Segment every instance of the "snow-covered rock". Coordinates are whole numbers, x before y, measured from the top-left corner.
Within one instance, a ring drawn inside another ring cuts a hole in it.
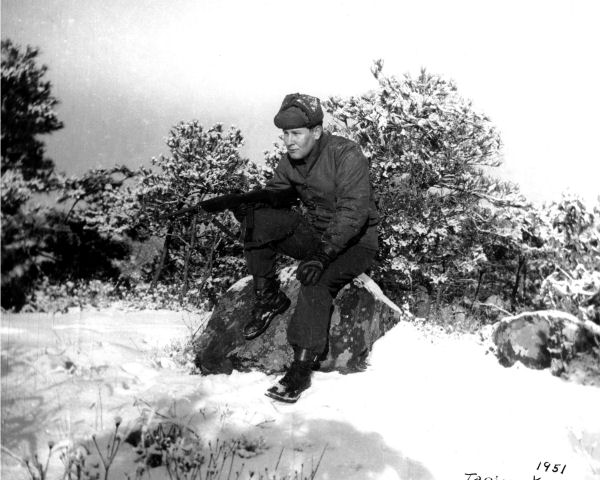
[[[295,278],[295,267],[288,267],[280,273],[281,287],[293,303],[284,314],[275,318],[265,333],[253,340],[247,342],[242,335],[242,328],[248,322],[253,300],[251,277],[247,277],[234,284],[220,301],[195,345],[197,366],[205,373],[230,373],[234,369],[243,371],[255,369],[270,373],[284,370],[292,356],[292,351],[286,340],[286,329],[296,303],[300,284]],[[374,342],[400,321],[409,318],[410,314],[390,301],[367,275],[362,274],[340,292],[335,300],[330,328],[329,349],[326,359],[321,362],[321,371],[335,370],[343,372],[359,370],[365,365],[366,358]]]
[[[587,344],[588,334],[577,318],[567,313],[553,310],[543,310],[545,311],[526,312],[513,316],[503,318],[497,325],[493,337],[497,347],[497,355],[501,364],[505,366],[511,366],[518,361],[531,368],[540,369],[551,367],[552,357],[571,358],[574,353],[581,350]]]

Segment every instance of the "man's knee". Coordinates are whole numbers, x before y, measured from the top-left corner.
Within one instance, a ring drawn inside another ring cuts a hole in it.
[[[338,294],[341,289],[355,278],[368,269],[372,264],[374,253],[368,250],[356,247],[336,259],[323,273],[318,283],[324,287],[327,288],[333,298]]]
[[[245,225],[249,232],[249,237],[245,244],[245,248],[255,248],[263,246],[273,242],[280,241],[292,235],[296,229],[299,223],[298,214],[289,210],[264,207],[255,209],[253,213],[252,225]]]
[[[316,285],[301,285],[298,294],[298,303],[314,308],[325,308],[325,306],[331,304],[333,297],[331,294],[331,288],[327,285],[319,281]]]
[[[342,280],[338,278],[334,278],[329,276],[324,275],[313,285],[300,285],[299,295],[314,302],[318,299],[321,302],[329,302],[333,301],[339,292],[351,279],[346,280]]]

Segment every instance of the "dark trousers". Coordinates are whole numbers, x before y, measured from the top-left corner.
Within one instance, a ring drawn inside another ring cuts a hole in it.
[[[340,253],[326,269],[316,285],[312,286],[301,286],[298,297],[297,306],[287,330],[287,338],[290,345],[308,349],[320,354],[326,349],[329,324],[333,300],[339,291],[354,278],[369,268],[376,254],[374,250],[357,245],[352,245]],[[256,278],[274,279],[276,275],[275,268],[276,255],[280,253],[301,260],[310,255],[319,245],[319,233],[300,215],[289,210],[262,208],[254,211],[254,226],[251,239],[245,246],[245,256],[249,272]]]

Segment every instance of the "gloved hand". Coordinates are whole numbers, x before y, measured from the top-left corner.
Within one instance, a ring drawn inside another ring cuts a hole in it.
[[[295,277],[300,281],[302,285],[309,286],[316,285],[324,271],[329,265],[333,259],[333,253],[326,247],[322,246],[320,248],[299,263]]]
[[[250,205],[246,204],[241,204],[240,206],[234,209],[232,209],[232,212],[237,221],[241,223],[245,220],[244,219],[248,213],[249,208],[253,208]]]

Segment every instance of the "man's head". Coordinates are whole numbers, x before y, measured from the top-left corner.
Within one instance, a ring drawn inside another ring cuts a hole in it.
[[[289,157],[296,160],[304,158],[309,155],[322,133],[323,112],[318,98],[297,93],[287,95],[284,99],[279,111],[275,117],[274,122],[277,127],[283,130],[284,142],[288,150]]]

